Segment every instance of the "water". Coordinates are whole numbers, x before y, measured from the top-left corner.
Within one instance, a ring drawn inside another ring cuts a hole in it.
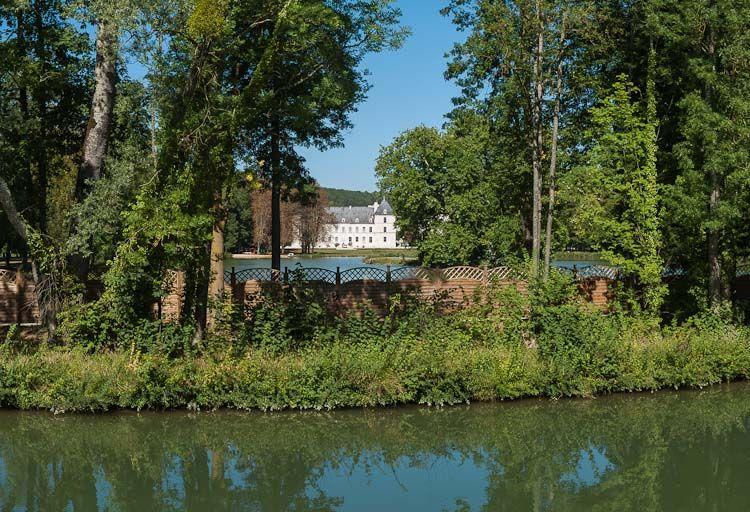
[[[386,264],[375,264],[365,263],[363,257],[323,257],[297,256],[290,258],[282,258],[281,265],[282,271],[286,266],[291,271],[299,265],[305,268],[320,268],[335,271],[338,266],[342,272],[353,268],[362,267],[374,267],[386,270]],[[228,271],[233,267],[238,271],[245,269],[262,268],[271,268],[271,259],[231,259],[225,260],[225,267]],[[396,268],[402,266],[407,266],[408,264],[395,263],[390,266]]]
[[[616,396],[591,400],[531,401],[476,405],[444,409],[410,408],[313,413],[117,413],[105,415],[55,416],[44,413],[0,412],[0,511],[151,511],[174,510],[207,511],[526,511],[636,510],[695,511],[747,510],[750,494],[747,477],[750,466],[750,384],[739,384],[702,391]]]

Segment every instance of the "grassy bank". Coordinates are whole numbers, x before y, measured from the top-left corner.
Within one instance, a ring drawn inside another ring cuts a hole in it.
[[[382,258],[399,258],[416,259],[418,255],[417,249],[355,249],[347,250],[325,249],[317,249],[312,256],[329,257],[329,256],[344,257]]]
[[[559,310],[546,318],[533,335],[536,346],[529,348],[531,331],[509,319],[463,313],[425,323],[426,318],[418,318],[387,333],[349,325],[316,337],[296,348],[267,345],[242,347],[221,336],[206,343],[208,348],[176,355],[173,349],[138,347],[134,340],[129,348],[92,351],[79,347],[45,347],[23,352],[5,344],[0,355],[0,406],[23,409],[45,409],[55,411],[102,411],[116,409],[204,409],[224,408],[272,410],[386,406],[411,403],[437,405],[531,397],[588,397],[604,393],[704,386],[750,376],[750,330],[711,322],[698,322],[678,328],[656,329],[650,322]]]

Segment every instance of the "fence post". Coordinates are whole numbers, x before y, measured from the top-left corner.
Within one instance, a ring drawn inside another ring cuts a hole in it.
[[[24,298],[25,282],[23,273],[22,266],[19,266],[17,270],[16,281],[16,323],[19,324],[23,323],[22,313],[23,313]]]
[[[184,305],[184,271],[180,270],[176,274],[175,279],[174,288],[173,292],[175,296],[177,319],[181,319]]]
[[[287,284],[288,284],[289,280],[288,271],[288,267],[284,267],[284,283]]]
[[[237,282],[236,273],[236,269],[235,267],[231,267],[230,281],[231,291],[230,295],[232,302],[233,303],[237,302],[236,299],[237,294],[236,292]]]
[[[489,273],[488,268],[485,263],[482,268],[482,280],[483,290],[482,290],[485,300],[488,300],[489,296]]]
[[[337,266],[336,268],[335,287],[337,296],[338,296],[340,292],[341,280],[341,276],[340,267]]]
[[[391,295],[392,281],[391,266],[387,264],[386,269],[386,292],[387,304],[390,308],[390,299]]]

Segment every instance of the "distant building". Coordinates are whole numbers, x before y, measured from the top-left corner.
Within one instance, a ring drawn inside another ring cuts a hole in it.
[[[381,202],[365,207],[329,207],[328,210],[335,222],[327,226],[325,231],[316,245],[316,248],[343,249],[368,248],[383,249],[392,249],[406,246],[403,241],[399,240],[396,231],[396,218],[388,201],[384,198]],[[290,248],[299,248],[301,243],[297,239]]]

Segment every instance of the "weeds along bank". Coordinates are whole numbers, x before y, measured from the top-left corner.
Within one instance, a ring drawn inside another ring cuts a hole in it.
[[[312,297],[301,294],[281,305],[276,301],[260,299],[246,321],[228,305],[218,326],[203,343],[195,343],[191,328],[150,323],[126,327],[96,309],[71,311],[61,324],[65,339],[58,346],[44,345],[31,349],[8,335],[0,357],[0,406],[26,409],[39,408],[57,411],[101,411],[119,408],[152,409],[182,408],[197,409],[228,408],[265,410],[381,406],[412,403],[436,405],[542,396],[589,396],[611,392],[653,390],[669,387],[700,387],[725,381],[747,378],[750,373],[750,331],[711,315],[696,317],[679,326],[661,328],[655,320],[632,314],[606,314],[585,304],[563,287],[541,298],[524,296],[511,289],[496,290],[488,302],[448,315],[437,315],[435,304],[418,304],[397,298],[388,317],[381,318],[373,314],[334,319]]]

